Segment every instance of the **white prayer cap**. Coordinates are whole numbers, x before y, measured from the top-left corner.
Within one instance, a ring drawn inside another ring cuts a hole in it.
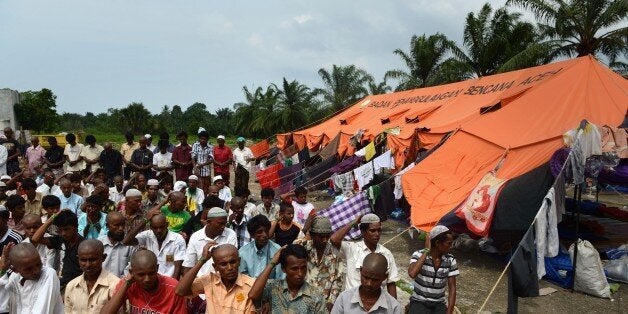
[[[201,132],[206,131],[206,129],[202,127],[199,127],[198,132],[197,130],[197,134]]]
[[[222,176],[221,175],[217,175],[213,178],[212,183],[214,183],[219,180],[223,180]]]
[[[155,179],[149,179],[147,182],[147,186],[157,186],[159,185],[159,181]]]
[[[174,191],[181,191],[181,189],[186,188],[187,188],[187,186],[186,182],[182,181],[176,181],[173,188]]]
[[[213,218],[226,217],[228,216],[227,212],[223,209],[218,207],[212,207],[207,213],[207,218]]]
[[[430,239],[432,239],[443,233],[448,232],[449,230],[446,226],[440,225],[438,225],[436,226],[430,230]]]
[[[377,223],[381,221],[379,217],[376,214],[370,213],[363,216],[360,221],[360,224],[364,223],[367,224],[373,223]]]
[[[12,178],[8,175],[2,175],[1,177],[0,175],[0,180],[9,180]]]
[[[137,189],[130,189],[125,193],[125,197],[142,197],[142,192]]]
[[[218,135],[217,139],[220,140],[225,140],[225,136],[223,135]]]
[[[194,175],[190,175],[188,178],[188,182],[189,180],[193,180],[198,181],[199,180],[198,176]]]
[[[143,136],[147,139],[151,139],[152,138],[151,134],[146,134]]]

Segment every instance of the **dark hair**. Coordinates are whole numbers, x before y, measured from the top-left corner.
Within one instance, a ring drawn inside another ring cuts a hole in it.
[[[96,139],[94,135],[90,134],[86,136],[85,141],[85,142],[89,144],[93,144],[96,143]]]
[[[436,246],[436,242],[442,242],[446,239],[448,235],[453,235],[453,234],[450,230],[440,234],[435,237],[430,239],[431,248]]]
[[[65,137],[66,141],[71,142],[76,140],[76,136],[72,133],[67,133]]]
[[[209,138],[209,135],[207,131],[202,131],[198,133],[198,137],[200,138],[202,137]]]
[[[37,188],[37,184],[34,179],[30,178],[26,178],[22,180],[22,186],[21,184],[22,189],[35,189]]]
[[[241,187],[239,186],[235,188],[235,196],[242,197],[246,196],[244,195],[250,196],[251,193],[249,189],[245,187]]]
[[[101,206],[103,205],[103,201],[101,197],[97,195],[90,195],[85,199],[85,203],[94,204],[92,205]]]
[[[4,205],[9,211],[13,211],[16,207],[22,205],[26,202],[24,198],[18,195],[12,195],[8,196]]]
[[[124,135],[126,139],[127,139],[131,138],[131,140],[134,136],[132,132],[128,131],[124,133]]]
[[[274,198],[275,197],[275,193],[274,189],[267,187],[268,188],[263,188],[261,191],[261,197],[270,197]]]
[[[10,218],[10,212],[7,210],[2,210],[4,211],[0,211],[0,219],[2,219],[6,221]]]
[[[47,139],[49,143],[57,143],[57,141],[55,137],[53,136],[49,136]]]
[[[360,223],[358,226],[358,227],[362,234],[363,233],[367,231],[370,225],[370,223]]]
[[[305,187],[301,186],[298,186],[294,191],[295,196],[303,195],[307,195],[307,189]]]
[[[165,132],[163,132],[159,134],[159,138],[163,140],[169,140],[169,133],[164,131]]]
[[[290,203],[283,202],[280,204],[279,211],[280,212],[286,212],[284,211],[288,208],[290,208],[294,209],[293,205]]]
[[[53,222],[53,226],[54,225],[58,227],[68,227],[66,226],[78,227],[78,220],[76,214],[68,210],[62,210],[64,211],[60,211]]]
[[[157,145],[159,149],[165,148],[166,149],[167,149],[169,144],[167,139],[161,139],[159,140]]]
[[[72,182],[79,182],[83,179],[82,178],[81,174],[77,173],[72,173],[69,178],[69,181]]]
[[[260,228],[265,228],[267,232],[270,228],[271,227],[271,223],[267,217],[263,215],[260,214],[253,217],[247,222],[247,230],[251,236]]]
[[[308,259],[308,254],[306,250],[302,245],[296,244],[288,244],[285,249],[281,250],[280,257],[279,261],[282,266],[287,266],[286,263],[287,259],[289,256],[293,256],[297,258],[298,259]]]
[[[224,208],[224,201],[219,198],[216,196],[212,195],[208,195],[203,201],[202,204],[203,208],[207,208],[208,209],[214,207]]]
[[[53,195],[47,195],[42,198],[42,207],[44,208],[57,207],[61,205],[61,201],[60,200],[57,196]]]
[[[182,136],[186,138],[188,138],[188,133],[185,131],[181,131],[177,133],[177,138],[178,138]]]

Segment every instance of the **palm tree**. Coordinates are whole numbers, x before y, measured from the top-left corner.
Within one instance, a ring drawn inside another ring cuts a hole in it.
[[[438,69],[445,60],[449,52],[455,48],[455,43],[447,38],[446,36],[440,33],[437,33],[428,37],[424,34],[420,36],[415,35],[411,38],[410,45],[410,51],[407,53],[400,49],[394,50],[394,54],[398,55],[403,60],[409,71],[399,70],[401,69],[387,71],[385,75],[385,80],[390,78],[399,80],[399,84],[396,88],[397,91],[418,88],[433,85],[434,79],[437,75]]]
[[[369,94],[374,95],[384,94],[387,93],[393,89],[388,85],[387,84],[385,77],[384,79],[381,83],[377,83],[373,80],[368,83],[368,86]]]
[[[526,58],[521,57],[515,62],[508,62],[514,57],[518,55],[536,41],[537,37],[534,25],[530,23],[520,21],[521,14],[508,12],[505,7],[497,9],[494,13],[490,5],[486,3],[477,14],[472,12],[467,15],[463,36],[463,49],[455,48],[451,50],[458,60],[464,63],[471,74],[479,77],[539,64],[538,55],[531,55]]]
[[[243,89],[247,103],[238,103],[234,105],[236,120],[236,130],[241,133],[247,135],[252,135],[258,137],[264,137],[273,134],[278,124],[276,107],[278,99],[278,91],[271,85],[264,91],[262,87],[258,87],[252,94],[245,85]]]
[[[323,99],[327,104],[331,112],[336,112],[368,95],[368,91],[367,86],[368,82],[372,81],[372,77],[365,71],[356,67],[355,65],[343,66],[338,66],[334,65],[331,72],[323,68],[319,69],[318,73],[323,81],[325,88],[323,89],[318,88],[314,90],[315,95],[321,95]]]
[[[295,80],[289,82],[283,77],[282,88],[280,89],[275,85],[273,84],[274,88],[278,91],[278,105],[277,112],[279,130],[275,133],[295,130],[307,124],[308,118],[308,109],[312,104],[313,95],[309,88]]]
[[[618,57],[625,58],[628,48],[628,27],[619,27],[628,20],[628,0],[508,0],[506,4],[510,6],[517,6],[532,12],[536,18],[544,41],[529,48],[529,52],[545,51],[550,60],[561,57],[585,56],[590,54],[597,56],[601,54],[606,55],[612,63],[616,61]]]

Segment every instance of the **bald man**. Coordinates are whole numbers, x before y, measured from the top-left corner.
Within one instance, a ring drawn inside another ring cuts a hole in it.
[[[106,256],[103,263],[103,268],[112,273],[117,277],[121,277],[125,275],[125,271],[128,267],[130,262],[130,258],[136,250],[136,247],[132,245],[125,245],[123,241],[125,237],[125,231],[126,221],[124,215],[119,212],[109,212],[106,217],[106,226],[108,230],[106,236],[99,237],[98,240],[104,244],[104,252]]]
[[[332,314],[349,313],[388,313],[401,314],[401,306],[395,298],[382,288],[382,284],[387,278],[388,262],[385,256],[379,253],[369,253],[364,259],[360,268],[361,284],[357,287],[342,292],[338,297],[331,311]]]
[[[42,264],[52,268],[58,271],[60,267],[60,258],[58,253],[56,250],[48,248],[46,245],[39,243],[35,246],[42,261]],[[40,216],[33,214],[28,214],[23,217],[22,222],[24,229],[24,233],[25,238],[23,242],[31,243],[31,239],[39,227],[43,224]],[[43,237],[50,237],[50,234],[46,233]]]
[[[11,243],[3,248],[2,257],[0,260],[0,273],[2,273],[2,278],[0,278],[0,287],[4,290],[3,294],[8,295],[9,303],[8,305],[12,313],[49,313],[60,314],[64,313],[63,304],[60,292],[60,284],[55,270],[47,266],[43,266],[36,248],[30,243],[22,243],[15,245]],[[7,278],[5,275],[10,265],[14,272]]]
[[[216,241],[210,241],[205,245],[201,259],[183,276],[176,289],[176,293],[181,296],[189,297],[204,294],[206,298],[206,308],[205,313],[255,313],[255,309],[253,305],[252,300],[248,299],[248,294],[254,282],[254,279],[246,275],[239,273],[240,258],[237,249],[234,245],[228,244],[217,245]],[[212,272],[197,278],[196,276],[205,263],[211,259],[213,260],[213,266],[217,273]]]
[[[64,305],[66,314],[100,313],[100,310],[113,294],[115,288],[119,281],[118,277],[104,269],[102,266],[105,257],[103,244],[99,241],[94,239],[89,239],[80,243],[78,249],[78,254],[79,266],[84,273],[68,283],[65,290]]]
[[[111,299],[102,309],[101,313],[107,314],[108,313],[113,314],[117,312],[124,303],[128,300],[131,313],[170,313],[183,314],[187,313],[187,307],[185,298],[175,294],[175,288],[179,282],[175,279],[158,274],[158,263],[155,254],[147,250],[141,250],[132,255],[131,262],[131,274],[119,282],[116,292]]]

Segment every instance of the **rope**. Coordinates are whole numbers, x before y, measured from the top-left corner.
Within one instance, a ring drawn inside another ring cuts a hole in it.
[[[392,241],[403,234],[404,233],[411,229],[412,228],[414,228],[414,226],[409,226],[409,227],[402,231],[398,234],[392,238],[383,243],[382,245],[385,245]]]

